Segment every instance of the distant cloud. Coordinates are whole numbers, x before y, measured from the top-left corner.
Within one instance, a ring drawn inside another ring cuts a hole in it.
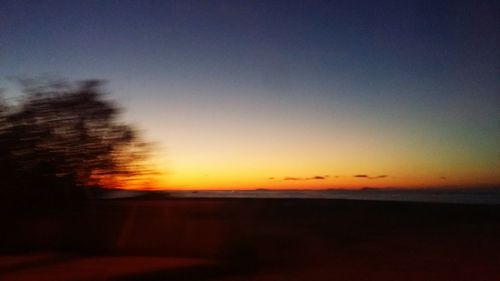
[[[313,180],[323,180],[329,177],[330,176],[326,175],[324,176],[316,176],[309,178],[306,179]]]
[[[371,176],[364,174],[360,174],[352,176],[356,178],[374,179],[379,179],[386,178],[389,176],[387,175]]]
[[[312,180],[324,180],[330,177],[329,175],[324,175],[322,176],[314,176],[305,178],[299,177],[284,177],[283,180],[297,181]],[[275,179],[273,178],[268,178],[271,179]]]

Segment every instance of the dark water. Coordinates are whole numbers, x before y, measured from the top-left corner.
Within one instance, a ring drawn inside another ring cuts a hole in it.
[[[205,198],[307,198],[330,199],[345,199],[368,200],[397,201],[420,202],[435,202],[454,203],[477,204],[500,204],[500,188],[472,189],[438,189],[416,190],[388,189],[339,190],[334,189],[328,190],[269,190],[219,191],[176,191],[167,193],[171,196],[176,197]]]

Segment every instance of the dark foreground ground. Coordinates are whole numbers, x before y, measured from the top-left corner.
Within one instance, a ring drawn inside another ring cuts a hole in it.
[[[63,212],[38,213],[3,210],[0,238],[0,280],[263,280],[440,280],[500,280],[500,206],[410,203],[307,199],[192,199],[128,200],[99,201],[67,207]]]

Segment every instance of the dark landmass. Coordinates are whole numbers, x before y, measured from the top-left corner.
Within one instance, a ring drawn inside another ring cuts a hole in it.
[[[426,280],[500,280],[500,205],[486,205],[307,199],[206,199],[167,198],[160,200],[123,198],[118,200],[95,200],[66,206],[64,212],[33,213],[4,209],[1,214],[3,227],[0,236],[0,280],[111,280]],[[158,199],[158,193],[151,193],[151,197]]]

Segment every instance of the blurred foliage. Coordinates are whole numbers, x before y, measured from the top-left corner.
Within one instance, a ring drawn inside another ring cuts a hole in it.
[[[25,95],[17,104],[10,104],[0,99],[0,173],[2,198],[40,198],[53,200],[81,198],[89,198],[89,187],[113,187],[126,185],[128,181],[136,181],[147,176],[150,172],[146,162],[149,151],[149,147],[129,125],[119,122],[119,111],[114,104],[106,99],[102,80],[91,80],[78,82],[34,80],[22,80],[21,84]]]

